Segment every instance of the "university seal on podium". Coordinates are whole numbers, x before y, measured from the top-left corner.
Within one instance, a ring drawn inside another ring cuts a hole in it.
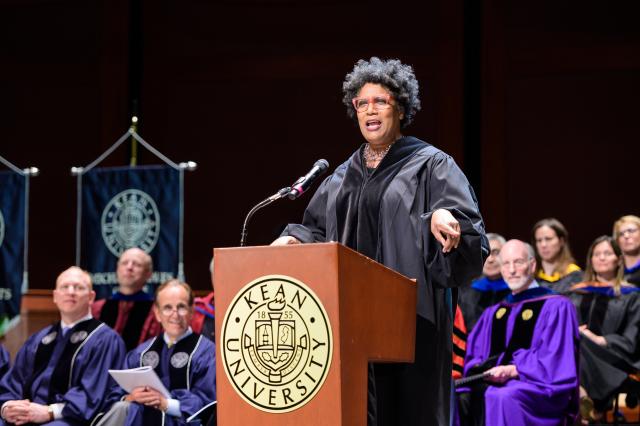
[[[119,193],[111,199],[103,211],[101,219],[102,237],[108,249],[118,258],[125,250],[132,247],[138,247],[148,253],[152,251],[158,240],[160,229],[160,215],[156,204],[152,197],[145,192],[135,189],[129,189]]]
[[[246,285],[235,297],[229,306],[223,321],[221,336],[222,347],[221,351],[224,370],[232,386],[243,399],[256,408],[269,412],[286,412],[296,410],[311,400],[322,386],[330,368],[333,346],[331,330],[327,314],[320,300],[307,285],[291,277],[272,275],[259,278]]]

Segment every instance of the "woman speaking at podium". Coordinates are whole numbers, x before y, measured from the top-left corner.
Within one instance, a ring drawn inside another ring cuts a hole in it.
[[[450,288],[466,284],[481,273],[489,248],[474,192],[464,174],[450,156],[424,141],[402,134],[419,109],[418,86],[412,67],[394,59],[385,60],[374,57],[358,61],[343,83],[343,101],[350,117],[355,120],[365,141],[351,157],[326,178],[314,195],[305,211],[302,224],[289,224],[273,245],[337,241],[409,277],[416,278],[418,284],[415,364],[375,364],[370,369],[368,419],[369,425],[449,425],[450,388],[451,384],[452,306],[455,302]]]

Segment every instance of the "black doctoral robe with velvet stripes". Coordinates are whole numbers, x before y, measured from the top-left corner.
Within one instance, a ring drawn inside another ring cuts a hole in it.
[[[635,373],[640,370],[640,290],[634,287],[623,287],[620,295],[616,295],[609,284],[586,282],[574,286],[569,296],[577,309],[579,324],[584,325],[595,334],[605,338],[607,346],[599,346],[588,338],[583,336],[580,341],[580,382],[594,402],[598,411],[604,411],[609,401],[631,373]]]
[[[370,383],[370,394],[375,394],[375,407],[377,425],[449,425],[450,388],[452,355],[452,293],[450,288],[465,285],[481,273],[484,261],[488,253],[488,245],[474,192],[463,173],[450,156],[421,140],[411,137],[403,137],[396,141],[376,169],[367,169],[362,158],[363,146],[324,180],[307,207],[302,224],[291,224],[282,232],[306,243],[338,241],[409,277],[417,278],[418,290],[415,364],[375,364],[375,391]],[[430,232],[431,214],[438,209],[448,209],[459,222],[462,235],[459,247],[446,254]]]

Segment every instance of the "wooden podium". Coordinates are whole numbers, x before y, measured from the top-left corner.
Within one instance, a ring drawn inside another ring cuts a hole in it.
[[[329,425],[366,425],[367,392],[367,362],[413,362],[414,354],[416,311],[416,287],[415,282],[338,243],[294,245],[215,249],[216,360],[218,412],[218,426],[271,425]],[[323,335],[323,312],[330,330],[329,338]]]

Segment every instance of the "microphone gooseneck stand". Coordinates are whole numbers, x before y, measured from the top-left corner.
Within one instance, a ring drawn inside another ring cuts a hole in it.
[[[306,175],[302,176],[291,186],[282,188],[276,193],[256,205],[250,210],[245,219],[242,230],[240,243],[240,247],[246,246],[248,222],[256,211],[286,196],[290,199],[294,200],[301,196],[311,186],[314,181],[328,169],[329,163],[324,159],[320,159],[314,163],[313,167]]]
[[[291,191],[292,187],[284,187],[274,194],[259,203],[252,208],[247,215],[244,222],[241,234],[240,247],[246,246],[247,234],[248,234],[247,229],[248,223],[255,212],[264,207],[286,196]]]

